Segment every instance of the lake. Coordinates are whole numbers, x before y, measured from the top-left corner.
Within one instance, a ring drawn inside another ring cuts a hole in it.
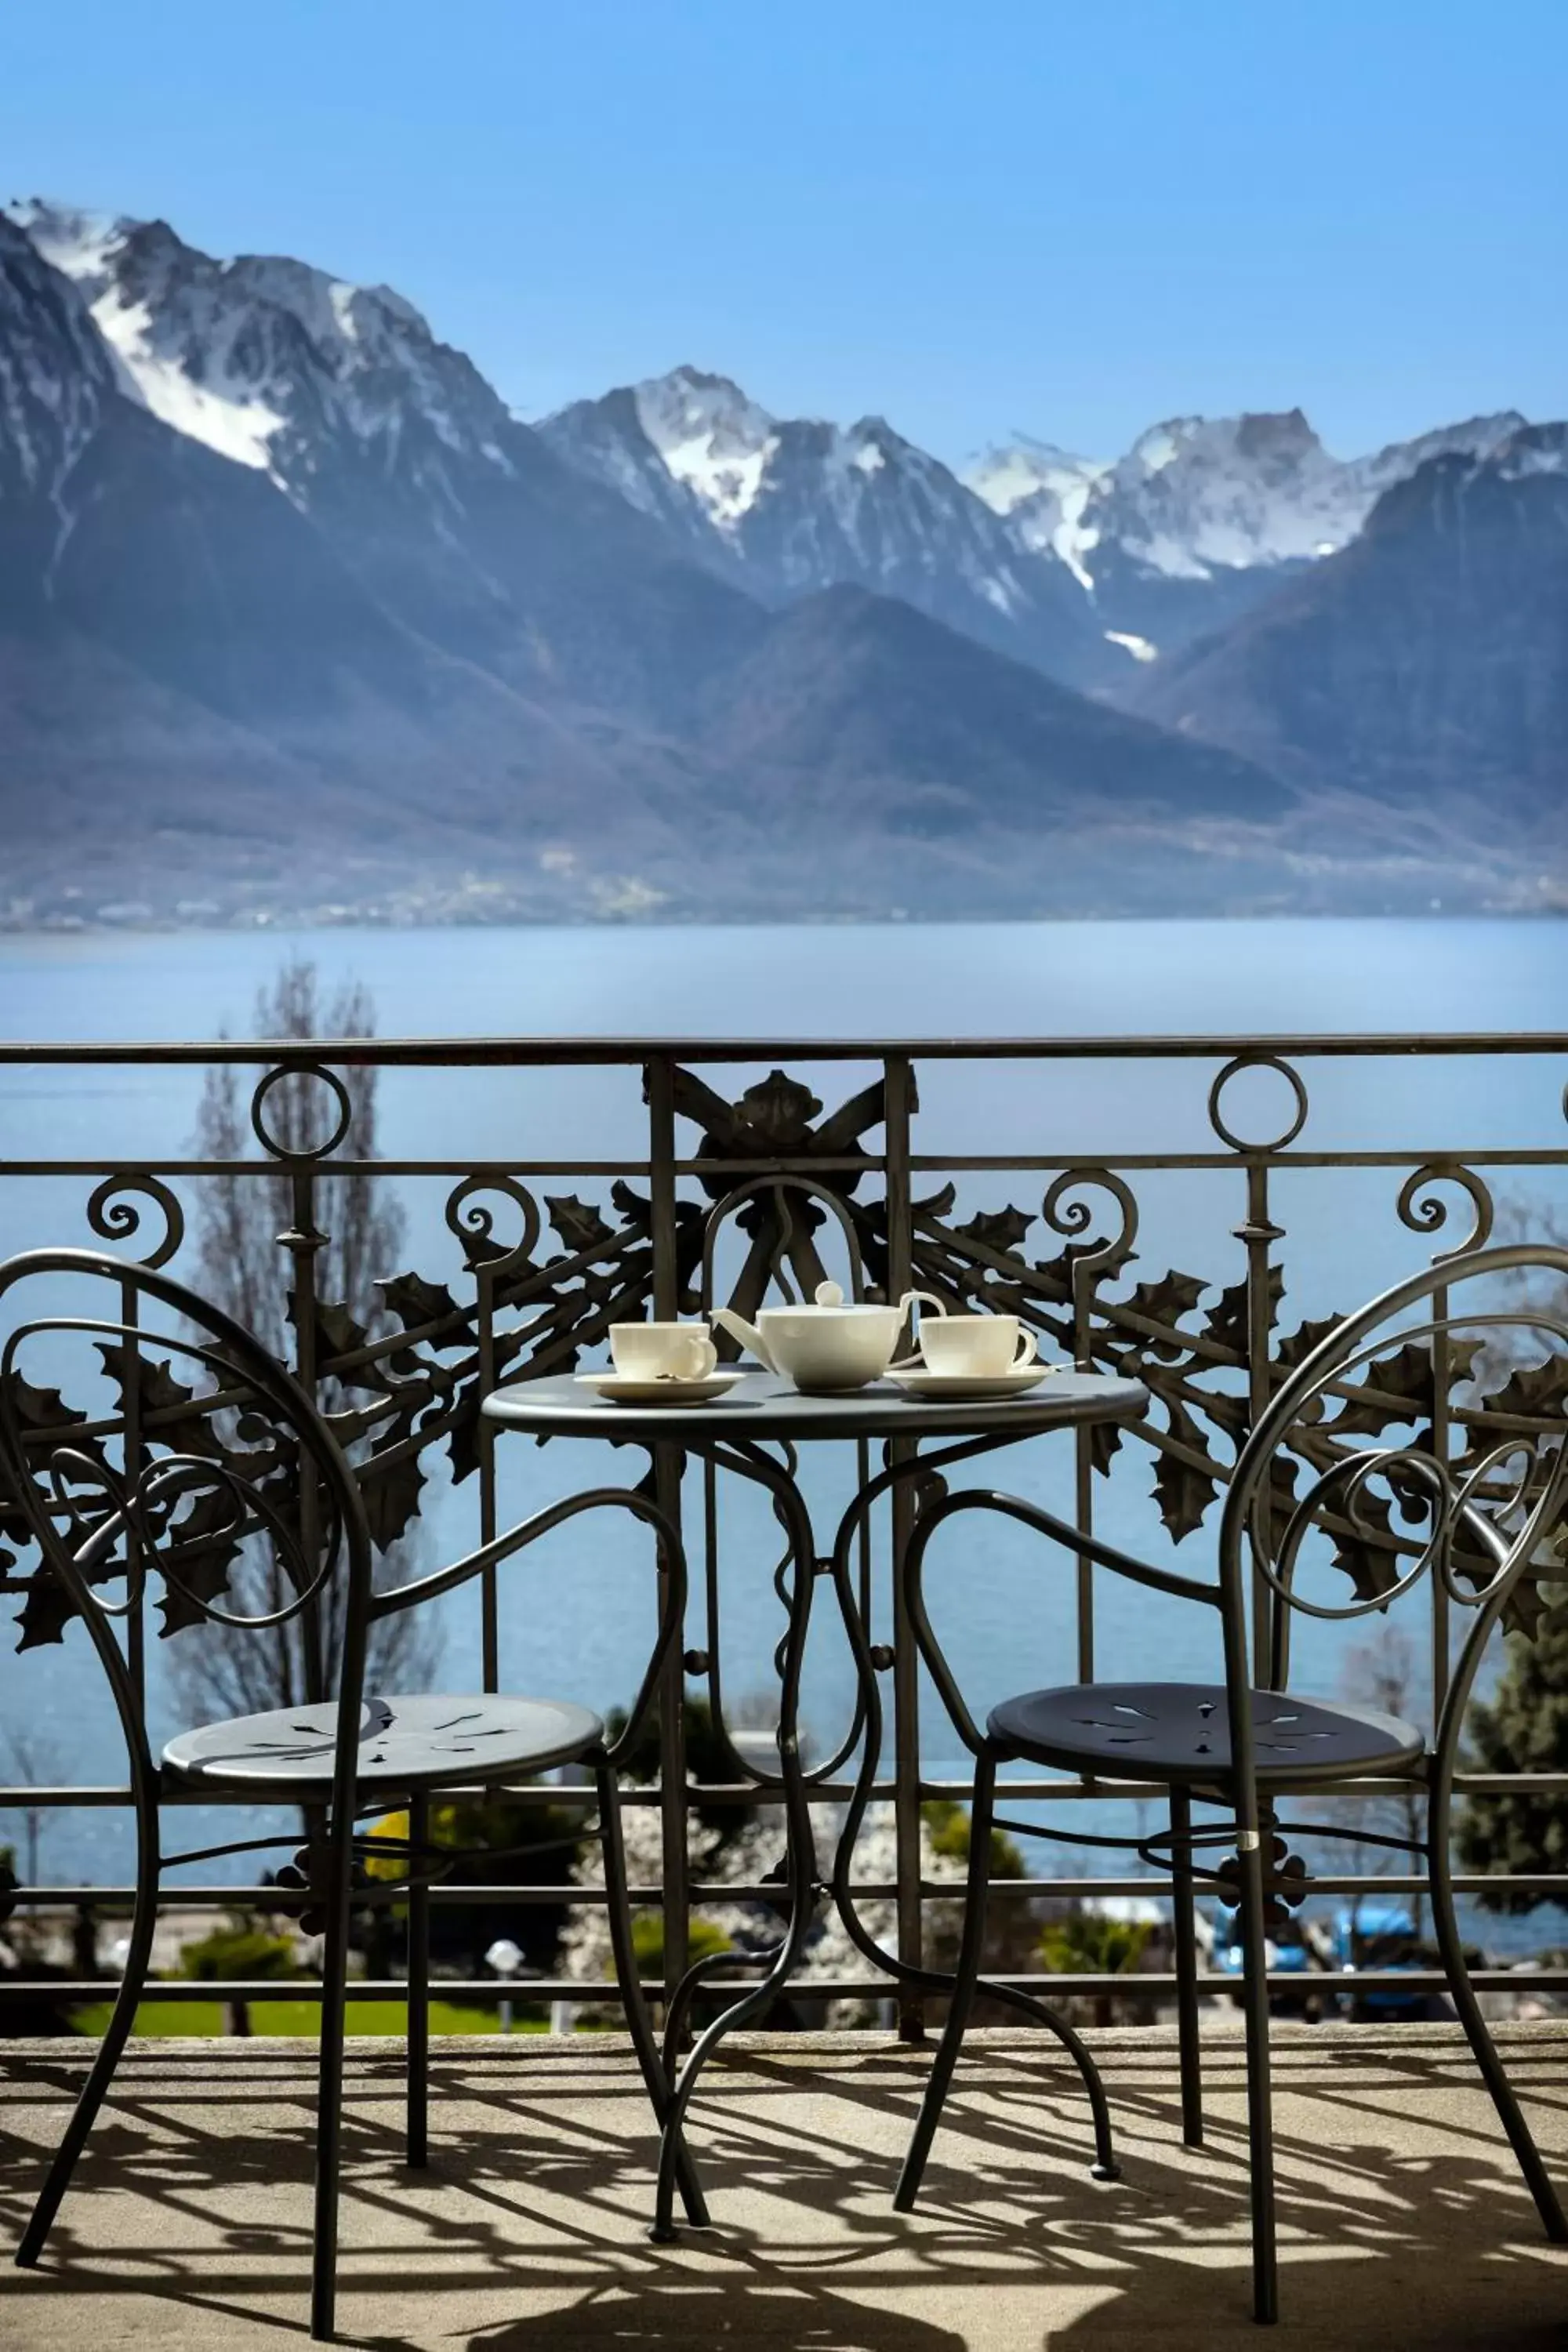
[[[353,979],[372,992],[381,1034],[861,1038],[1553,1029],[1568,1009],[1568,924],[1437,919],[1409,921],[455,930],[8,935],[0,939],[0,1033],[16,1039],[169,1039],[250,1033],[255,995],[290,951],[315,961],[326,992]],[[917,1148],[954,1153],[1214,1150],[1204,1105],[1212,1066],[1080,1063],[926,1066]],[[1534,1058],[1468,1069],[1455,1061],[1307,1065],[1313,1106],[1304,1145],[1445,1153],[1563,1146],[1565,1066]],[[598,1158],[638,1152],[645,1129],[636,1072],[384,1074],[378,1109],[385,1156]],[[630,1695],[646,1632],[634,1538],[625,1531],[519,1568],[505,1588],[504,1679],[605,1704]],[[179,1156],[194,1132],[201,1074],[175,1069],[0,1070],[0,1150],[5,1158]],[[1280,1177],[1273,1213],[1288,1231],[1286,1322],[1351,1305],[1441,1246],[1398,1220],[1399,1170]],[[936,1586],[955,1658],[977,1701],[1071,1673],[1066,1576],[1042,1573],[1038,1549],[1012,1529],[987,1539],[983,1565],[959,1560]],[[0,1723],[40,1723],[66,1749],[70,1777],[121,1777],[106,1696],[79,1630],[60,1650],[0,1658]],[[1231,1172],[1140,1178],[1139,1280],[1176,1266],[1219,1284],[1240,1277],[1242,1193]],[[1113,1585],[1098,1604],[1100,1671],[1212,1671],[1208,1630],[1175,1605]],[[737,1503],[723,1642],[731,1692],[760,1691],[779,1620],[767,1575],[743,1565],[774,1556],[769,1528]],[[0,1248],[86,1238],[86,1183],[74,1178],[0,1184]],[[47,1832],[48,1877],[125,1869],[125,1826],[110,1815],[65,1815]],[[460,1261],[440,1214],[448,1181],[405,1184],[409,1263],[437,1280],[460,1279]],[[1102,1503],[1105,1531],[1156,1558],[1165,1545],[1143,1473],[1113,1479]],[[806,1710],[820,1741],[832,1738],[847,1685],[829,1627],[815,1642]],[[434,1484],[424,1519],[430,1565],[474,1541],[470,1493]],[[519,1513],[560,1489],[568,1465],[518,1444],[505,1463],[505,1508]],[[1006,1483],[1061,1505],[1070,1492],[1064,1445],[1022,1449]],[[1331,1690],[1354,1633],[1313,1627],[1299,1647],[1299,1679]],[[1040,1179],[963,1178],[960,1207],[1040,1206]],[[448,1614],[444,1677],[457,1686],[478,1671],[474,1612],[458,1601]],[[1521,1218],[1563,1200],[1562,1171],[1532,1169],[1498,1187]],[[1282,1082],[1260,1076],[1242,1083],[1249,1134],[1276,1122]],[[851,1063],[804,1070],[830,1108],[870,1074]],[[957,1763],[933,1729],[926,1760],[937,1771]],[[1051,1255],[1061,1244],[1036,1224],[1028,1254]]]

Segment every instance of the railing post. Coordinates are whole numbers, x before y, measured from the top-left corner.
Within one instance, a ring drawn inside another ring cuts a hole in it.
[[[684,1724],[684,1640],[673,1645],[659,1696],[664,1977],[667,1999],[686,1971],[689,1956],[689,1885],[686,1744]],[[679,1314],[679,1297],[677,1237],[673,1064],[663,1055],[645,1065],[645,1092],[648,1113],[653,1316],[657,1320],[674,1320]],[[657,1501],[679,1528],[680,1515],[680,1456],[676,1449],[661,1444],[653,1449]]]
[[[476,1267],[476,1306],[479,1395],[488,1396],[497,1385],[494,1279],[483,1260]],[[497,1536],[495,1424],[481,1414],[478,1422],[478,1451],[480,1544],[489,1544]],[[487,1694],[500,1690],[498,1579],[493,1565],[481,1571],[480,1587],[482,1687]]]
[[[140,1342],[140,1299],[133,1281],[121,1283],[121,1317],[126,1327],[122,1391],[124,1408],[123,1470],[127,1493],[136,1494],[145,1465],[142,1444]],[[126,1643],[127,1665],[138,1706],[145,1722],[145,1597],[142,1585],[143,1568],[140,1518],[132,1516],[127,1522],[124,1538],[127,1593]]]
[[[311,1162],[296,1160],[289,1171],[291,1223],[277,1239],[290,1255],[293,1272],[292,1309],[295,1360],[294,1370],[313,1403],[319,1404],[316,1258],[327,1237],[316,1227],[314,1171]],[[320,1598],[312,1597],[300,1615],[306,1703],[318,1703],[329,1696]],[[300,1516],[301,1550],[314,1573],[320,1559],[321,1537],[315,1470],[301,1455]],[[279,1638],[287,1642],[286,1628]]]
[[[921,1770],[918,1654],[907,1610],[902,1562],[912,1525],[913,1505],[910,1480],[899,1480],[891,1494],[893,1697],[898,1947],[900,1958],[915,1968],[921,1964],[923,1943],[921,1842]],[[886,1167],[885,1186],[889,1299],[896,1299],[911,1286],[913,1235],[910,1160],[911,1116],[917,1106],[914,1075],[907,1055],[889,1055],[884,1064]],[[899,1994],[899,2033],[904,2042],[919,2042],[924,2035],[924,2001],[905,1984]],[[892,1440],[889,1451],[892,1461],[911,1460],[917,1449],[912,1440]]]
[[[1249,1429],[1255,1425],[1268,1407],[1272,1380],[1271,1339],[1274,1318],[1271,1247],[1284,1234],[1270,1217],[1268,1165],[1260,1152],[1251,1151],[1246,1157],[1247,1201],[1247,1219],[1236,1233],[1247,1249],[1247,1318]],[[1258,1687],[1268,1687],[1273,1672],[1274,1641],[1272,1594],[1259,1567],[1253,1563],[1252,1615],[1253,1679]]]

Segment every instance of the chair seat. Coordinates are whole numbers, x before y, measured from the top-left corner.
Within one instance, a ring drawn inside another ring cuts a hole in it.
[[[1173,1683],[1098,1683],[1037,1691],[1004,1701],[990,1715],[987,1733],[1002,1754],[1112,1778],[1142,1779],[1200,1786],[1228,1775],[1232,1763],[1230,1715],[1224,1685]],[[1332,1777],[1408,1771],[1426,1756],[1426,1736],[1416,1727],[1373,1710],[1256,1689],[1250,1695],[1258,1784],[1283,1788]]]
[[[357,1773],[361,1785],[387,1791],[527,1775],[584,1757],[598,1746],[604,1734],[601,1718],[576,1704],[493,1694],[474,1696],[419,1696],[366,1699],[362,1706]],[[339,1709],[330,1702],[230,1719],[183,1733],[169,1742],[162,1756],[164,1772],[196,1785],[241,1789],[260,1796],[271,1790],[291,1803],[331,1791]]]

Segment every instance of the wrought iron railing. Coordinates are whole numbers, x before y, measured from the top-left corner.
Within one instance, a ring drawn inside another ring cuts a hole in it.
[[[1275,1384],[1331,1317],[1425,1259],[1479,1248],[1501,1217],[1548,1217],[1568,1159],[1562,1087],[1568,1035],[942,1041],[351,1040],[110,1045],[0,1045],[0,1117],[30,1118],[6,1074],[48,1071],[57,1099],[95,1072],[227,1073],[248,1088],[253,1151],[216,1159],[188,1150],[58,1152],[37,1132],[0,1160],[5,1247],[98,1240],[186,1276],[202,1199],[266,1186],[286,1211],[274,1244],[289,1266],[289,1353],[354,1455],[378,1545],[405,1542],[427,1510],[435,1460],[446,1462],[442,1515],[471,1517],[453,1552],[489,1540],[506,1522],[500,1435],[478,1409],[491,1386],[579,1366],[623,1317],[691,1315],[723,1298],[742,1310],[837,1273],[858,1293],[921,1290],[1023,1316],[1047,1352],[1142,1380],[1153,1402],[1142,1424],[1037,1442],[1071,1451],[1070,1508],[1086,1533],[1121,1511],[1153,1543],[1201,1549],[1241,1439]],[[700,1621],[661,1698],[659,1783],[629,1798],[662,1809],[662,1906],[666,1980],[680,1970],[694,1904],[767,1898],[768,1886],[694,1882],[687,1855],[689,1809],[765,1804],[728,1716],[722,1630],[732,1572],[714,1472],[680,1488],[661,1465],[662,1500],[683,1513]],[[921,1684],[890,1562],[908,1533],[905,1488],[862,1542],[858,1585],[890,1695],[891,1747],[876,1786],[894,1811],[895,1876],[858,1891],[896,1903],[900,1950],[919,1956],[925,1905],[953,1889],[921,1875],[921,1806],[965,1794]],[[1561,1423],[1568,1360],[1453,1364],[1405,1350],[1369,1372],[1352,1407],[1368,1435],[1422,1417],[1480,1438]],[[482,1074],[492,1104],[527,1078],[549,1150],[363,1152],[348,1072]],[[412,1269],[384,1273],[366,1297],[336,1298],[323,1286],[324,1207],[343,1178],[439,1192]],[[65,1596],[20,1550],[5,1566],[24,1646],[0,1666],[0,1720],[27,1719],[31,1653],[66,1636]],[[1069,1646],[1057,1680],[1115,1671],[1089,1559],[1072,1571]],[[143,1360],[120,1401],[150,1439],[202,1413],[203,1401]],[[1395,1524],[1344,1527],[1336,1566],[1362,1595],[1380,1591],[1408,1539]],[[682,1714],[689,1689],[704,1689],[722,1746],[723,1780],[701,1784],[688,1775]],[[1453,1648],[1447,1591],[1435,1578],[1423,1594],[1425,1704],[1440,1705]],[[506,1571],[478,1580],[475,1653],[485,1688],[500,1682]],[[1169,1881],[1080,1874],[1007,1882],[1016,1897],[1163,1894]],[[1028,1776],[1010,1786],[1009,1801],[1134,1805],[1156,1792]],[[437,1886],[436,1904],[593,1903],[594,1890],[565,1885]],[[0,1786],[0,1811],[124,1805],[123,1787]],[[273,1891],[205,1885],[168,1889],[179,1908],[279,1907]],[[815,1801],[847,1799],[858,1717],[815,1765]],[[1019,1976],[1016,1981],[1162,1998],[1173,1977]],[[1321,1894],[1418,1893],[1418,1878],[1315,1874]],[[128,1886],[23,1887],[24,1905],[113,1904]],[[531,1983],[530,1998],[608,1999],[611,1984]],[[1568,1970],[1479,1972],[1513,1989],[1568,1985]],[[1521,1789],[1523,1776],[1463,1773],[1460,1797]],[[1568,1897],[1568,1874],[1514,1879],[1517,1893]],[[850,1977],[811,1983],[813,1997],[889,1989]],[[38,1390],[27,1406],[43,1423],[76,1408]],[[1568,1772],[1527,1776],[1537,1795],[1568,1794]],[[213,1997],[267,1996],[277,1985],[211,1983]],[[91,1998],[100,1986],[40,1982],[53,2000]],[[581,1475],[569,1457],[551,1464],[558,1487]],[[1526,1633],[1541,1603],[1532,1584],[1520,1614]],[[1440,1979],[1405,1972],[1385,1980],[1409,1990]],[[1272,1087],[1279,1116],[1243,1098]],[[579,1088],[597,1072],[591,1115]]]

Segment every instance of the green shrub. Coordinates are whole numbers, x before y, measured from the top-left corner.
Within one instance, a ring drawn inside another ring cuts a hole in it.
[[[235,1916],[199,1939],[182,1946],[178,1975],[196,1980],[280,1979],[300,1974],[293,1940],[265,1930],[247,1917]]]
[[[664,1923],[660,1914],[650,1912],[638,1915],[633,1921],[633,1945],[638,1970],[646,1981],[662,1978],[664,1970]],[[715,1923],[695,1916],[689,1920],[688,1943],[689,1963],[726,1953],[733,1948],[729,1938]]]
[[[935,1853],[963,1862],[967,1867],[971,1843],[971,1812],[956,1800],[929,1800],[922,1805],[922,1813]],[[990,1835],[989,1877],[994,1880],[1023,1878],[1026,1874],[1022,1852],[1007,1833],[993,1826]]]
[[[1134,1969],[1154,1929],[1149,1921],[1128,1921],[1089,1910],[1076,1910],[1044,1928],[1037,1948],[1042,1965],[1052,1973],[1123,1973]]]

